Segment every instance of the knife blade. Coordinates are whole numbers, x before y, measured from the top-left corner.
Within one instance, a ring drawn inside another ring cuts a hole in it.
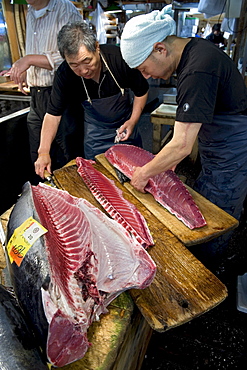
[[[45,180],[49,183],[49,185],[53,187],[58,188],[53,179],[53,177],[46,169],[44,172],[44,176]]]
[[[127,132],[126,128],[121,134],[120,134],[117,128],[116,133],[116,135],[114,141],[115,144],[120,142],[120,140],[124,138],[126,136]]]

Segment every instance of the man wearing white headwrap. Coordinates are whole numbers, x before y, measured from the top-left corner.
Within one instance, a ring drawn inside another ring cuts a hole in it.
[[[148,14],[134,17],[126,23],[121,39],[121,51],[124,59],[130,67],[139,69],[144,77],[161,78],[167,80],[176,72],[177,78],[177,107],[173,138],[149,163],[142,167],[137,167],[132,177],[131,184],[140,191],[144,192],[149,178],[174,167],[190,153],[198,135],[199,151],[202,169],[194,188],[211,201],[239,220],[247,191],[247,90],[242,77],[233,61],[221,50],[206,40],[199,38],[181,38],[174,35],[175,23],[165,8],[161,12],[155,11]],[[213,253],[219,252],[218,248]]]

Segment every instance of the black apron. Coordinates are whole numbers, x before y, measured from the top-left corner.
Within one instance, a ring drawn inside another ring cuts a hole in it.
[[[120,90],[119,94],[109,97],[90,100],[83,78],[82,79],[88,100],[83,102],[82,104],[84,108],[84,153],[86,159],[93,159],[97,155],[105,152],[110,147],[114,145],[114,139],[116,135],[116,131],[124,122],[130,118],[132,111],[132,106],[130,98],[129,90],[125,90],[120,87],[106,63],[102,55],[101,54],[102,59]],[[141,138],[136,127],[128,140],[123,143],[141,146]]]
[[[199,151],[201,159],[202,169],[197,180],[194,189],[225,211],[237,219],[239,219],[247,192],[247,116],[241,115],[222,115],[220,116],[214,116],[213,123],[202,125],[198,136],[199,142]]]

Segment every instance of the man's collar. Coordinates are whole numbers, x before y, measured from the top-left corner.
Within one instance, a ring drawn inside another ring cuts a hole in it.
[[[59,0],[50,0],[48,4],[48,6],[47,10],[49,11],[53,11],[55,7],[55,6],[59,6],[59,4],[57,4],[57,1]]]
[[[59,6],[59,4],[57,4],[58,0],[49,0],[49,3],[47,5],[47,11],[53,11],[56,6]],[[28,5],[28,8],[33,12],[35,11],[34,7],[32,5]]]

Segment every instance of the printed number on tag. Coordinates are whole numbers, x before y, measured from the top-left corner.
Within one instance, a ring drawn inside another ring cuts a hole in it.
[[[31,217],[22,224],[17,228],[15,230],[13,234],[8,243],[7,248],[8,255],[11,263],[15,262],[19,266],[20,266],[26,254],[31,247],[37,239],[48,231],[38,222]]]

